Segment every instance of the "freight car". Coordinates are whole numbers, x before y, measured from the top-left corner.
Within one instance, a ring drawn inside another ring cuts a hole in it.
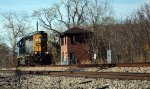
[[[32,65],[30,66],[39,65],[50,65],[52,62],[52,58],[50,54],[48,53],[47,48],[47,42],[48,38],[47,37],[47,33],[46,33],[43,31],[37,31],[35,32],[34,33],[34,34],[24,37],[17,43],[18,50],[18,54],[17,59],[18,59],[18,63],[19,67],[21,65]]]

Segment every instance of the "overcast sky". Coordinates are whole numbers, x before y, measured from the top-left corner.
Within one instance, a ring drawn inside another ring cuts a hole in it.
[[[59,0],[0,0],[0,12],[14,11],[17,12],[25,11],[31,13],[31,12],[40,8],[44,8],[52,6],[52,4],[59,2]],[[143,4],[146,2],[150,1],[150,0],[112,0],[112,4],[114,11],[115,17],[119,18],[122,17],[123,17],[130,14],[130,13],[135,11],[138,7],[139,9],[142,3]]]

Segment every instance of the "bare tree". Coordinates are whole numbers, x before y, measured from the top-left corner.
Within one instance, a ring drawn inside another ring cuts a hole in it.
[[[41,23],[42,26],[47,29],[52,31],[52,35],[53,34],[55,33],[56,35],[59,34],[66,29],[68,30],[69,29],[72,27],[78,27],[82,25],[80,24],[83,24],[86,19],[85,17],[86,15],[87,10],[86,9],[88,2],[88,0],[64,0],[66,1],[62,1],[59,3],[54,5],[50,8],[47,8],[34,11],[33,16],[38,18]],[[60,30],[57,29],[59,28]]]
[[[63,25],[64,29],[70,29],[72,27],[83,27],[85,25],[91,25],[93,22],[93,25],[102,23],[102,21],[106,22],[106,19],[108,22],[108,18],[111,19],[112,11],[112,9],[110,9],[110,2],[107,0],[93,0],[95,1],[87,0],[64,0],[59,3],[54,5],[50,8],[47,8],[34,11],[33,16],[38,18],[40,21],[43,27],[53,31],[54,32],[58,33],[62,32],[55,29],[57,28],[53,28],[56,27],[58,24],[60,28],[61,25],[62,27]]]
[[[9,50],[12,52],[12,56],[13,60],[12,59],[12,64],[15,64],[16,62],[15,58],[16,59],[17,43],[17,38],[20,36],[21,37],[25,35],[25,30],[29,29],[28,28],[28,16],[23,14],[21,15],[20,13],[20,15],[15,13],[9,12],[8,13],[4,13],[2,14],[3,20],[4,24],[3,22],[4,30],[9,34],[5,37],[7,37],[6,39],[10,46],[12,50]]]
[[[149,36],[150,32],[150,21],[149,23],[150,19],[150,8],[149,3],[147,3],[141,7],[136,13],[132,19],[135,26],[136,26],[134,31],[136,31],[133,33],[137,33],[135,35],[136,39],[137,37],[138,39],[136,43],[138,43],[135,45],[139,45],[139,52],[141,53],[140,55],[144,57],[144,61],[146,62],[147,61],[148,51],[149,53],[150,39],[150,34]]]
[[[118,60],[118,62],[147,62],[149,57],[148,57],[150,41],[150,31],[149,12],[150,8],[149,4],[146,4],[140,8],[137,12],[133,14],[129,17],[124,20],[126,21],[120,21],[120,23],[112,25],[108,25],[107,24],[108,28],[103,28],[100,33],[104,33],[101,36],[102,39],[106,48],[109,48],[110,45],[111,50],[115,53],[116,57]]]
[[[113,13],[112,13],[113,11],[110,5],[110,1],[106,0],[91,0],[93,1],[89,2],[87,9],[88,8],[87,16],[88,14],[87,21],[91,27],[91,29],[93,32],[93,34],[89,42],[90,42],[89,45],[90,46],[89,49],[92,57],[95,53],[97,56],[97,60],[94,61],[101,62],[106,62],[106,45],[104,45],[104,31],[109,30],[108,27],[108,25],[112,24],[114,19],[113,18]]]
[[[92,24],[95,28],[96,25],[101,24],[108,24],[114,22],[110,20],[113,20],[113,10],[110,4],[110,1],[108,0],[93,0],[89,3],[88,8],[88,19],[91,25]]]
[[[107,23],[113,19],[112,14],[112,10],[110,7],[110,2],[107,0],[70,0],[64,0],[54,5],[50,8],[42,9],[34,11],[33,16],[38,18],[41,23],[42,26],[47,29],[51,31],[52,35],[56,34],[55,38],[56,36],[57,38],[57,34],[60,34],[62,31],[67,30],[68,30],[73,27],[77,27],[86,29],[90,30],[97,29],[95,30],[94,30],[94,34],[92,38],[93,38],[93,44],[91,40],[91,46],[89,46],[94,48],[90,48],[90,51],[93,52],[97,49],[98,51],[99,57],[102,57],[102,54],[100,50],[101,50],[105,49],[102,47],[103,41],[98,37],[102,37],[97,32],[99,28],[98,25],[102,24],[106,24]],[[89,27],[93,27],[91,29],[87,28]],[[59,29],[55,27],[59,27],[61,29]],[[100,45],[97,45],[98,44]]]
[[[10,55],[9,48],[6,44],[1,42],[0,45],[0,67],[3,68],[4,67],[8,67],[12,66],[12,63],[10,61],[10,57],[11,59]]]

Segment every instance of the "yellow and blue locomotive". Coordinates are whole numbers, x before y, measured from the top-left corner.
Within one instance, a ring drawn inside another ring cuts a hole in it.
[[[17,43],[18,49],[18,58],[17,56],[18,61],[18,65],[50,65],[52,62],[52,58],[50,54],[48,53],[47,48],[47,42],[48,40],[47,33],[46,33],[43,31],[35,31],[37,32],[33,32],[35,33],[29,36],[24,37]]]

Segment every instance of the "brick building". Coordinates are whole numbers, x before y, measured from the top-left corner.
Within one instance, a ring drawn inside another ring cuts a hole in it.
[[[68,30],[61,34],[60,39],[61,37],[61,63],[62,65],[77,64],[89,64],[91,63],[90,56],[88,52],[88,46],[87,39],[89,38],[89,34],[91,34],[91,32],[86,30],[81,29],[76,27],[73,27],[75,28],[70,28],[72,29]]]

